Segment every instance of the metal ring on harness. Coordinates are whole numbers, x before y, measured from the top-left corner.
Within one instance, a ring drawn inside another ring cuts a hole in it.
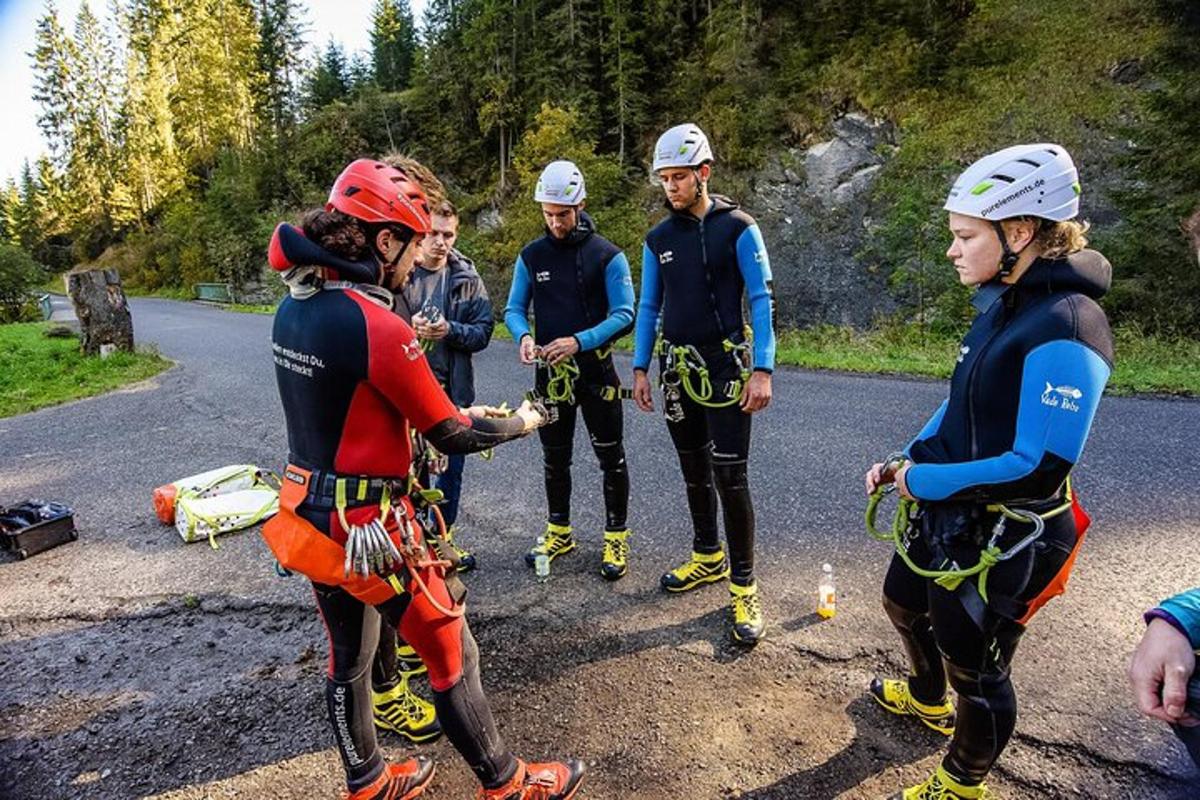
[[[980,597],[987,603],[987,579],[991,568],[997,564],[1011,559],[1029,547],[1045,532],[1045,518],[1057,515],[1070,506],[1070,502],[1043,515],[1024,509],[1013,509],[1001,504],[987,507],[1001,513],[986,548],[981,550],[978,562],[970,568],[959,568],[956,563],[953,568],[942,570],[926,569],[916,564],[908,553],[907,541],[909,528],[918,504],[915,500],[900,498],[890,531],[880,531],[876,525],[879,504],[885,496],[894,492],[896,488],[894,484],[880,485],[869,497],[865,515],[866,529],[872,537],[882,541],[891,541],[903,562],[918,576],[930,579],[949,591],[955,591],[964,580],[979,575],[978,588]],[[1033,524],[1035,529],[1006,551],[996,546],[1003,533],[1006,518]],[[891,454],[884,463],[884,470],[906,460],[902,454]]]
[[[466,611],[465,603],[452,608],[446,607],[434,597],[431,591],[420,575],[420,570],[427,568],[441,569],[444,577],[446,571],[453,566],[448,560],[428,558],[428,543],[424,542],[418,545],[407,523],[407,517],[397,509],[393,509],[394,516],[401,528],[406,547],[401,550],[401,557],[406,567],[409,576],[426,599],[437,612],[451,619],[463,617]],[[443,515],[437,505],[430,505],[430,509],[437,521],[440,538],[445,538],[447,531]],[[400,592],[406,591],[393,574],[388,580]],[[425,560],[418,557],[421,552],[426,554]]]
[[[725,384],[725,401],[713,401],[713,387],[707,363],[695,344],[674,345],[660,338],[658,348],[666,357],[662,380],[664,386],[682,387],[685,393],[697,404],[710,408],[724,408],[739,402],[750,372],[746,367],[743,351],[748,348],[748,342],[736,343],[727,338],[722,343],[724,350],[734,355],[739,367],[739,377]],[[678,378],[669,385],[666,378],[667,373],[672,373]],[[698,377],[698,387],[693,383],[692,374]]]

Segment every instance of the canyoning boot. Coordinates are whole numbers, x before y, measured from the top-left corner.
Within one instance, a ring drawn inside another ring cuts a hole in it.
[[[451,526],[447,532],[446,538],[446,542],[452,547],[458,558],[457,571],[461,573],[475,570],[477,567],[477,560],[474,553],[462,547],[455,542],[456,526]]]
[[[373,716],[376,727],[394,732],[415,743],[432,741],[440,736],[442,731],[433,705],[410,690],[407,676],[403,675],[399,683],[391,689],[383,692],[372,692]]]
[[[512,778],[503,786],[492,789],[480,788],[476,796],[477,800],[569,800],[576,794],[584,774],[584,764],[576,758],[561,762],[529,763],[518,761],[517,769]]]
[[[758,597],[756,583],[746,587],[731,583],[730,587],[732,616],[733,620],[731,635],[736,643],[746,646],[755,646],[763,636],[765,625]]]
[[[398,640],[396,654],[399,671],[403,677],[407,678],[423,674],[427,672],[426,666],[413,648],[402,640]]]
[[[424,756],[418,756],[397,764],[386,764],[379,777],[370,784],[352,793],[347,792],[343,793],[343,800],[413,800],[423,794],[432,780],[435,770],[432,760]]]
[[[940,764],[933,775],[923,783],[906,789],[892,796],[888,800],[997,800],[997,796],[989,791],[985,784],[971,786],[963,784],[948,773]]]
[[[544,537],[544,544],[540,547],[536,545],[525,555],[526,564],[530,567],[534,566],[539,551],[547,553],[551,562],[558,556],[575,549],[576,541],[573,535],[571,526],[548,523]]]
[[[907,680],[883,679],[875,677],[869,687],[870,694],[881,706],[893,714],[915,717],[928,727],[947,736],[953,735],[955,727],[955,709],[948,697],[939,703],[928,705],[915,700],[910,693]]]
[[[604,531],[604,548],[600,570],[601,576],[610,581],[614,581],[624,576],[627,572],[630,549],[629,542],[631,531],[627,529],[622,531]]]
[[[669,592],[684,592],[705,584],[720,581],[728,577],[729,567],[723,550],[716,553],[708,554],[693,552],[690,559],[678,567],[663,574],[659,581],[662,588]]]

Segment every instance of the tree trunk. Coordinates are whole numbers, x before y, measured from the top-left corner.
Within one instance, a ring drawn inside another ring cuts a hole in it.
[[[115,345],[118,350],[132,352],[134,348],[133,328],[131,314],[117,271],[113,269],[72,273],[67,276],[68,293],[73,304],[80,326],[82,349],[86,355],[98,355],[102,344]]]

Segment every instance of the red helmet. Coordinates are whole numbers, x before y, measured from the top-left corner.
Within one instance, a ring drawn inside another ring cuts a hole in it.
[[[348,165],[337,178],[332,188],[326,210],[334,209],[368,223],[398,224],[420,234],[429,234],[431,227],[427,198],[420,186],[403,172],[386,164],[369,159],[359,159]]]

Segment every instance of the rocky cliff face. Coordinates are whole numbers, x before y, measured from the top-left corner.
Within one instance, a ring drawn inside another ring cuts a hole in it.
[[[853,113],[836,120],[832,127],[833,138],[804,150],[794,149],[781,153],[752,178],[753,194],[745,204],[760,222],[771,258],[780,325],[801,326],[824,322],[862,327],[870,324],[877,316],[895,311],[896,304],[887,291],[886,276],[873,274],[855,258],[862,246],[870,221],[870,194],[894,143],[895,132],[890,125]]]

